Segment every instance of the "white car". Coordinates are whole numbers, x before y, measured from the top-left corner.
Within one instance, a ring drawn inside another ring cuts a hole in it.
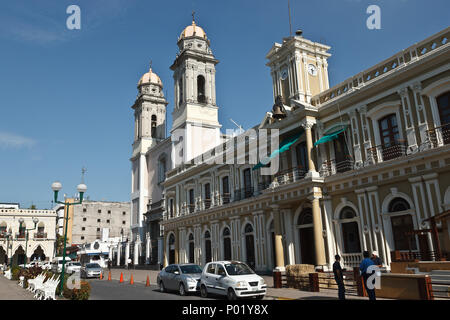
[[[70,274],[81,271],[81,263],[77,262],[69,262],[66,266],[66,272]]]
[[[263,278],[254,273],[254,272],[249,266],[242,262],[236,261],[218,261],[208,263],[203,270],[200,283],[200,292],[202,297],[206,297],[210,294],[226,295],[229,300],[233,300],[240,298],[256,297],[258,299],[263,299],[266,293],[266,284]]]
[[[41,266],[43,270],[51,270],[52,264],[51,266],[51,262],[45,262],[44,264],[43,262]]]

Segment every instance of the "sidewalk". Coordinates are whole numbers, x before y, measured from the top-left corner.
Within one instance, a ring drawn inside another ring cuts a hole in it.
[[[0,300],[34,300],[33,295],[32,293],[18,286],[18,285],[17,281],[13,281],[6,279],[1,273],[0,278]]]

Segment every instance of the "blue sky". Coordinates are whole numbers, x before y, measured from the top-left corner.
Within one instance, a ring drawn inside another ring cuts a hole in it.
[[[153,69],[162,79],[168,102],[169,125],[173,108],[173,80],[170,68],[177,52],[177,38],[185,26],[191,23],[191,11],[196,10],[197,24],[205,29],[216,57],[220,60],[216,74],[219,115],[223,130],[234,127],[229,118],[248,128],[259,122],[273,104],[270,74],[264,57],[273,44],[289,34],[287,0],[227,0],[152,1],[136,0],[17,0],[0,2],[0,202],[20,202],[23,207],[28,207],[33,203],[40,208],[49,208],[52,195],[50,187],[53,180],[61,180],[64,193],[73,195],[81,177],[81,166],[87,166],[86,180],[89,198],[99,200],[128,201],[130,193],[130,158],[133,135],[133,112],[131,108],[137,93],[136,85],[141,75],[148,70],[149,61],[153,60]],[[305,38],[331,45],[332,56],[329,60],[330,86],[334,85],[403,49],[447,27],[450,4],[447,0],[370,0],[317,0],[313,1],[291,0],[293,31],[301,27]],[[72,3],[81,7],[81,30],[67,30],[66,25],[66,9]],[[366,25],[366,9],[372,3],[381,7],[381,30],[367,30]]]

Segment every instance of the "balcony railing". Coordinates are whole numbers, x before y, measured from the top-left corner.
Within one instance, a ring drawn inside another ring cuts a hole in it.
[[[327,160],[323,162],[321,172],[323,176],[328,176],[333,174],[346,172],[354,169],[354,163],[353,159],[349,156],[348,155],[347,159],[340,161],[336,161],[335,159],[329,160]]]
[[[359,267],[360,264],[363,258],[363,257],[362,253],[344,253],[342,254],[343,262],[344,266],[347,267],[351,268],[355,267]]]
[[[36,232],[38,233],[34,233],[34,239],[46,239],[47,237],[47,233],[41,232]]]
[[[230,193],[225,193],[221,195],[222,203],[222,204],[226,204],[230,203],[231,197],[230,198]]]
[[[189,213],[193,213],[195,210],[195,205],[193,204],[189,204],[187,205],[188,211]]]
[[[416,251],[402,251],[396,250],[391,252],[391,257],[392,261],[401,262],[424,261],[436,261],[445,260],[450,258],[450,253],[444,252],[440,253],[436,251],[428,251],[424,252]]]
[[[235,191],[234,196],[234,201],[238,201],[249,198],[249,197],[253,196],[254,188],[252,187],[247,187],[245,188],[239,189]]]
[[[398,158],[406,155],[407,145],[406,140],[398,140],[389,144],[384,144],[373,147],[368,149],[370,155],[376,164],[381,161],[386,161]]]
[[[15,236],[17,239],[24,239],[25,237],[25,233],[16,233]]]
[[[211,199],[205,199],[204,201],[204,205],[205,209],[209,209],[211,206],[211,201],[212,203]]]
[[[450,123],[448,123],[436,128],[428,130],[428,136],[430,140],[431,147],[435,148],[436,147],[448,144],[450,144]]]
[[[279,185],[282,185],[292,183],[304,178],[306,174],[306,170],[302,167],[299,166],[282,171],[275,175],[274,178]]]

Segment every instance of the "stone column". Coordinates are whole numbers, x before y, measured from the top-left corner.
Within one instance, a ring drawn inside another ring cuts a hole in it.
[[[320,195],[315,194],[309,199],[312,203],[313,224],[314,240],[314,244],[316,263],[315,261],[316,266],[325,265],[326,263],[325,253],[325,249],[323,235],[323,230],[321,212],[319,201]]]
[[[180,233],[177,229],[176,231],[175,248],[175,264],[178,264],[179,262],[179,243]]]
[[[305,119],[301,124],[305,131],[306,136],[307,154],[309,169],[308,174],[307,172],[307,177],[318,177],[319,175],[317,171],[316,170],[314,162],[312,156],[312,154],[314,146],[313,147],[312,133],[311,129],[315,122],[315,119],[314,121],[310,119]]]
[[[277,205],[271,205],[273,212],[275,240],[274,242],[275,248],[275,270],[278,271],[285,271],[284,255],[281,226],[279,206]]]
[[[151,243],[150,232],[147,232],[146,237],[146,263],[149,264],[150,264],[150,259]]]
[[[130,243],[127,241],[125,249],[125,264],[126,266],[128,262],[127,262],[129,257],[130,247]]]
[[[117,266],[120,266],[120,261],[121,247],[121,243],[119,242],[117,246]]]
[[[138,233],[137,238],[134,244],[134,257],[133,261],[134,265],[138,265],[139,263],[139,247],[141,244],[140,237]]]

